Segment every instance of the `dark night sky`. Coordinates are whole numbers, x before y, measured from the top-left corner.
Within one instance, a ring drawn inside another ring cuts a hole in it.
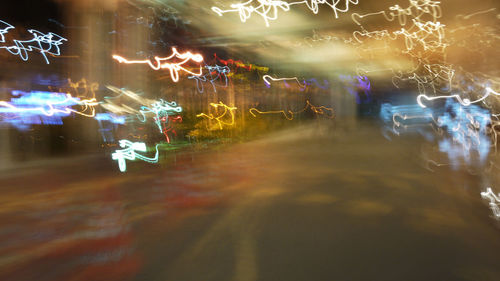
[[[53,1],[47,0],[6,0],[0,9],[0,19],[17,27],[23,27],[27,29],[31,28],[36,29],[43,30],[49,27],[53,27],[55,25],[47,20],[51,18],[60,21],[61,17],[59,7],[60,6]]]

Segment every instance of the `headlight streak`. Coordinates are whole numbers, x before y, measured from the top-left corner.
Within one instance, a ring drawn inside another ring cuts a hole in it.
[[[148,115],[152,114],[152,119],[158,129],[165,137],[167,144],[171,142],[170,134],[178,135],[171,123],[179,123],[183,121],[182,116],[178,115],[183,111],[182,107],[177,105],[176,101],[168,102],[161,99],[155,101],[142,97],[139,95],[129,90],[119,88],[112,86],[107,86],[107,88],[113,92],[119,95],[115,97],[105,97],[103,102],[99,105],[110,112],[122,115],[133,115],[130,117],[126,117],[124,121],[132,122],[136,119],[142,123],[146,123],[148,119]],[[131,100],[137,105],[115,104],[114,99],[118,99],[123,97]],[[134,109],[140,106],[139,110]]]
[[[384,48],[394,53],[395,48],[389,48],[389,42],[402,38],[405,48],[399,51],[399,55],[409,57],[414,65],[413,69],[403,71],[393,68],[372,69],[368,70],[362,67],[358,67],[358,74],[379,71],[391,71],[393,75],[393,84],[399,89],[400,83],[405,81],[416,83],[420,95],[416,98],[419,105],[425,107],[424,100],[429,101],[437,99],[456,99],[461,105],[466,106],[481,102],[485,107],[492,108],[487,99],[491,95],[499,95],[495,90],[500,85],[494,76],[484,78],[482,73],[469,73],[458,66],[447,63],[448,48],[451,44],[463,46],[467,51],[471,50],[465,43],[472,42],[479,44],[479,53],[485,45],[492,46],[493,38],[498,38],[498,33],[495,28],[481,27],[477,24],[469,25],[466,29],[473,33],[464,40],[458,42],[452,37],[445,38],[445,30],[448,35],[465,28],[446,29],[438,20],[442,15],[439,1],[410,1],[410,6],[406,9],[402,9],[398,6],[390,7],[388,13],[384,11],[362,15],[352,14],[353,21],[361,27],[361,31],[355,31],[351,43],[361,48],[367,45],[365,41],[369,39],[385,43]],[[360,23],[360,19],[381,14],[388,21],[393,21],[397,18],[401,26],[400,30],[393,31],[385,30],[369,31]],[[489,9],[463,16],[462,14],[456,17],[460,21],[480,15],[484,16],[496,10]],[[427,93],[428,89],[433,94],[438,96],[430,97]],[[468,27],[478,27],[476,32]],[[480,38],[471,40],[471,35]],[[428,21],[422,20],[428,17]],[[487,37],[483,41],[482,36]],[[370,45],[366,49],[371,50]],[[473,98],[479,93],[479,97]],[[461,94],[451,94],[457,92]]]
[[[183,71],[194,76],[202,76],[202,65],[199,66],[199,72],[195,73],[182,66],[190,61],[193,61],[200,64],[203,60],[203,56],[200,54],[192,54],[191,52],[179,53],[174,46],[172,49],[172,55],[163,58],[156,56],[154,58],[154,62],[148,59],[144,60],[129,60],[118,55],[111,56],[120,63],[131,64],[147,64],[154,70],[167,69],[170,71],[170,75],[173,82],[179,82],[179,71]],[[164,62],[170,60],[176,58],[182,60],[179,62]]]
[[[5,43],[5,37],[4,35],[8,33],[10,29],[14,29],[15,27],[9,24],[8,23],[1,20],[0,21],[0,27],[3,27],[1,28],[0,29],[0,43]]]
[[[126,164],[126,160],[135,161],[136,159],[144,161],[150,163],[157,163],[159,154],[158,148],[159,144],[155,146],[156,152],[154,157],[147,157],[143,155],[135,153],[136,151],[141,152],[146,152],[147,150],[146,146],[144,142],[132,142],[128,140],[119,140],[119,146],[124,149],[116,150],[112,155],[112,160],[116,160],[118,162],[119,168],[121,172],[126,172],[127,169]]]
[[[291,121],[292,120],[294,119],[294,112],[290,110],[284,110],[266,111],[261,111],[255,108],[250,108],[249,110],[250,114],[254,117],[257,117],[256,113],[257,114],[283,114],[283,115],[286,119]]]
[[[209,82],[212,86],[214,92],[216,93],[216,87],[215,82],[220,79],[224,84],[223,88],[228,86],[228,76],[230,72],[230,68],[227,66],[222,66],[216,65],[212,66],[208,65],[204,65],[207,71],[204,75],[200,76],[188,76],[188,79],[194,79],[196,82],[197,89],[199,93],[204,93],[204,83]]]
[[[13,55],[18,56],[24,61],[28,61],[29,57],[28,52],[37,51],[42,55],[47,65],[50,64],[46,54],[48,54],[54,57],[60,56],[60,47],[66,39],[54,33],[50,32],[46,34],[37,30],[29,29],[28,31],[33,38],[29,40],[23,40],[13,39],[14,44],[10,46],[6,46],[0,45],[0,49],[4,49]],[[9,31],[10,29],[14,29],[15,27],[1,20],[0,21],[0,43],[5,43],[5,36]]]
[[[63,125],[62,117],[66,117],[75,114],[90,118],[95,117],[96,113],[95,107],[99,104],[96,99],[95,92],[99,86],[97,83],[89,83],[84,79],[74,82],[70,79],[66,79],[66,85],[59,87],[55,87],[48,85],[50,81],[40,81],[51,91],[32,91],[28,92],[16,90],[11,91],[13,96],[10,102],[6,101],[0,101],[0,112],[5,122],[9,123],[21,130],[27,130],[32,124]],[[73,107],[80,107],[76,109]]]
[[[238,108],[237,107],[229,106],[225,104],[220,101],[219,103],[210,103],[210,106],[214,108],[217,111],[218,108],[223,108],[223,112],[217,116],[211,113],[208,114],[204,113],[197,114],[196,117],[202,117],[206,118],[210,120],[216,120],[220,131],[221,130],[223,129],[223,125],[229,126],[233,126],[235,123],[235,115],[234,111]],[[224,121],[223,118],[229,114],[231,118],[231,121],[229,122]]]
[[[404,9],[398,5],[396,5],[389,7],[390,12],[383,11],[365,14],[361,15],[357,13],[352,13],[351,17],[356,24],[361,25],[361,23],[355,18],[359,18],[361,19],[368,16],[381,15],[388,21],[393,21],[397,18],[400,25],[406,25],[407,21],[407,16],[413,16],[413,18],[419,19],[426,15],[430,15],[434,21],[441,17],[442,13],[441,9],[439,5],[441,1],[423,0],[410,0],[410,6]]]
[[[338,7],[341,0],[316,0],[309,0],[294,2],[288,2],[276,0],[257,0],[258,5],[253,6],[254,0],[250,0],[242,3],[235,3],[230,5],[230,9],[226,10],[223,10],[217,7],[212,7],[212,10],[220,16],[226,13],[238,12],[240,17],[241,22],[246,22],[251,16],[253,12],[261,16],[264,20],[267,28],[269,25],[269,21],[277,20],[279,8],[280,9],[286,12],[290,10],[290,6],[295,5],[300,5],[305,4],[314,14],[318,13],[320,4],[324,4],[330,6],[334,12],[335,18],[338,18],[338,14],[339,12],[343,13],[348,11],[350,4],[358,5],[358,0],[344,0],[344,8],[340,8]]]
[[[492,191],[491,187],[487,187],[486,189],[487,190],[480,193],[481,197],[486,200],[489,200],[488,204],[492,212],[495,219],[500,220],[500,193],[496,194]]]
[[[317,115],[320,115],[325,117],[329,119],[334,119],[335,115],[334,114],[334,109],[323,106],[315,106],[311,104],[309,100],[306,100],[306,104],[304,108],[300,110],[295,112],[290,110],[283,110],[265,111],[261,111],[255,108],[251,108],[250,107],[249,112],[253,117],[257,117],[257,113],[262,115],[267,114],[282,114],[286,119],[290,121],[293,120],[295,115],[304,112],[308,109],[309,109],[314,113]]]

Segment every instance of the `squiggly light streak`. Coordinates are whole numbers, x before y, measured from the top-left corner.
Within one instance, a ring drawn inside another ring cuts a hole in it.
[[[248,71],[256,70],[257,71],[261,74],[266,73],[269,71],[269,67],[258,66],[250,63],[246,64],[243,61],[230,59],[224,60],[218,57],[216,53],[214,53],[214,58],[218,61],[226,66],[227,66],[231,65],[236,67],[237,68],[242,68]],[[233,72],[228,74],[228,76],[234,75],[233,74]]]
[[[450,99],[448,98],[456,99],[460,104],[464,106],[468,106],[472,104],[480,102],[486,99],[491,94],[498,96],[500,95],[500,93],[497,92],[493,90],[489,87],[486,87],[485,90],[486,93],[480,98],[473,101],[467,98],[463,98],[463,100],[458,94],[452,95],[447,95],[431,97],[421,94],[417,97],[417,102],[420,106],[424,108],[426,107],[422,102],[421,100],[424,99],[428,101],[432,101],[438,99]]]
[[[305,89],[306,85],[301,83],[297,77],[287,78],[274,78],[269,75],[264,75],[262,78],[267,87],[270,87],[271,83],[270,81],[296,81],[297,83],[301,88],[301,89]]]
[[[440,1],[424,0],[410,0],[410,7],[402,9],[399,5],[396,5],[389,7],[390,12],[388,14],[384,11],[369,13],[362,15],[356,13],[352,13],[351,17],[356,24],[361,25],[361,23],[355,18],[362,18],[370,16],[379,15],[383,15],[387,21],[393,21],[397,18],[400,25],[405,26],[407,21],[406,18],[408,16],[413,16],[413,18],[419,19],[426,15],[432,15],[433,22],[442,16],[440,5],[439,7]]]
[[[50,65],[50,63],[47,57],[47,54],[54,56],[60,56],[60,47],[66,39],[58,35],[51,32],[46,34],[39,31],[33,29],[29,29],[28,32],[34,37],[30,40],[13,40],[14,45],[10,46],[0,46],[0,49],[5,49],[10,53],[14,55],[19,56],[23,61],[27,61],[29,57],[27,53],[37,50],[44,58],[46,63]],[[14,29],[15,27],[5,22],[0,20],[0,26],[2,25],[6,26],[0,29],[0,43],[5,43],[5,38],[4,34],[7,34],[10,29]]]
[[[285,110],[267,111],[261,111],[255,108],[250,108],[249,111],[252,116],[255,117],[257,116],[256,113],[261,114],[283,114],[284,117],[288,120],[293,120],[294,118],[294,112],[290,110],[285,111]]]
[[[261,16],[264,20],[267,27],[269,27],[269,21],[276,20],[278,17],[278,11],[280,9],[286,12],[290,10],[290,6],[297,5],[306,4],[309,9],[315,14],[317,14],[319,9],[319,4],[325,4],[331,7],[335,15],[335,18],[338,18],[338,12],[348,12],[350,4],[358,4],[358,0],[344,0],[345,8],[339,8],[338,6],[341,0],[318,0],[307,0],[295,2],[288,2],[276,0],[257,0],[258,5],[254,6],[253,4],[254,0],[250,0],[242,3],[235,3],[230,5],[230,9],[224,10],[217,7],[212,7],[212,10],[220,16],[223,16],[224,13],[238,12],[242,22],[246,22],[251,16],[253,12]]]
[[[218,103],[210,103],[210,106],[214,107],[217,111],[217,108],[222,107],[224,111],[220,115],[216,116],[215,117],[212,113],[208,114],[202,113],[196,115],[196,117],[204,117],[209,119],[210,120],[216,120],[221,131],[223,129],[223,125],[231,126],[235,124],[235,115],[234,111],[238,108],[236,107],[229,106],[221,102]],[[230,114],[231,118],[231,122],[226,122],[222,120],[227,114]]]
[[[171,143],[167,133],[170,130],[167,130],[167,123],[169,120],[169,114],[177,114],[182,112],[182,107],[178,106],[176,102],[172,101],[173,102],[167,102],[162,99],[158,100],[160,101],[155,101],[150,107],[142,106],[139,111],[142,117],[143,118],[138,117],[141,122],[146,122],[146,113],[152,113],[156,116],[153,119],[158,128],[161,132],[165,134],[167,142]]]
[[[195,73],[187,69],[182,66],[183,65],[191,60],[195,62],[200,63],[204,60],[201,54],[192,54],[191,52],[179,53],[176,48],[172,47],[172,54],[168,57],[161,58],[157,56],[154,57],[154,62],[148,59],[146,60],[129,60],[122,57],[118,55],[111,56],[120,63],[131,64],[148,64],[152,69],[156,70],[165,69],[169,69],[171,77],[174,82],[178,82],[179,78],[179,71],[183,71],[194,76],[202,76],[202,68],[200,64],[199,69],[199,73]],[[179,62],[164,62],[175,58],[173,57],[183,60]]]
[[[119,143],[120,147],[125,148],[120,150],[116,150],[112,155],[112,159],[117,161],[121,172],[126,172],[127,168],[126,167],[126,160],[134,161],[137,159],[147,162],[152,163],[157,163],[159,154],[158,148],[159,144],[156,145],[156,152],[154,157],[150,158],[140,154],[137,154],[136,151],[143,152],[147,151],[145,143],[141,142],[132,142],[128,140],[120,140]]]
[[[11,103],[4,101],[0,101],[0,107],[4,107],[3,112],[24,113],[22,112],[40,113],[46,116],[52,116],[60,113],[64,115],[68,115],[72,113],[78,114],[87,117],[95,117],[95,106],[99,105],[95,98],[82,100],[73,97],[69,94],[46,92],[36,92],[31,92],[37,96],[35,98],[27,94],[27,98],[14,99]],[[67,107],[73,105],[80,105],[84,107],[84,111],[78,111],[69,107]],[[30,107],[25,107],[31,103],[38,104],[42,103],[44,106]],[[21,94],[24,92],[18,91],[13,91],[14,96]],[[92,112],[89,114],[85,113],[88,108]],[[19,104],[23,106],[17,106],[14,104]],[[63,108],[58,108],[58,106],[63,106]],[[55,100],[51,100],[51,98],[55,98]]]
[[[353,12],[352,17],[353,21],[361,27],[362,30],[353,32],[353,40],[349,41],[360,49],[365,45],[364,39],[373,39],[378,41],[382,41],[386,45],[381,49],[390,50],[394,54],[394,48],[389,48],[388,41],[394,41],[401,38],[406,48],[397,52],[398,55],[407,56],[416,64],[412,69],[403,71],[391,68],[387,69],[394,73],[393,81],[394,85],[399,87],[395,81],[405,81],[416,82],[420,93],[425,94],[427,86],[431,88],[433,93],[446,91],[451,92],[451,82],[455,72],[451,65],[445,63],[446,54],[445,49],[450,45],[445,39],[445,26],[438,21],[442,15],[439,1],[425,0],[418,1],[410,0],[410,5],[406,8],[402,8],[397,5],[389,7],[389,12],[383,11],[361,15]],[[394,21],[398,19],[401,29],[391,32],[387,30],[368,31],[359,21],[360,19],[378,15],[382,16],[388,21]],[[442,87],[443,82],[447,84],[447,87]],[[371,50],[369,47],[363,47]]]
[[[204,82],[208,82],[212,85],[214,92],[218,92],[216,90],[215,81],[219,80],[223,80],[226,88],[228,84],[228,75],[230,72],[229,66],[223,66],[213,65],[215,66],[206,65],[207,73],[201,76],[188,76],[188,79],[195,79],[196,83],[199,93],[204,93]]]
[[[500,219],[500,194],[495,194],[490,187],[487,187],[487,188],[485,192],[481,192],[480,194],[483,199],[489,200],[489,206],[492,211],[493,214],[496,219]]]
[[[265,111],[261,111],[255,108],[250,108],[249,111],[252,116],[255,117],[257,116],[256,113],[261,114],[283,114],[283,115],[286,119],[290,121],[294,119],[294,115],[297,114],[301,113],[305,111],[309,108],[310,109],[317,115],[322,115],[326,117],[326,118],[333,119],[334,117],[334,109],[323,106],[315,106],[311,104],[309,100],[306,100],[306,104],[304,108],[298,111],[294,112],[290,110],[283,110]]]
[[[5,34],[7,34],[8,33],[10,29],[14,29],[15,27],[9,24],[8,23],[1,20],[0,21],[0,26],[3,26],[3,28],[0,28],[0,43],[4,43],[5,41],[4,33]]]

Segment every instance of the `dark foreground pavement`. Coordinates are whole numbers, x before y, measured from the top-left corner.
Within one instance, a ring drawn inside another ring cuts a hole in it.
[[[444,167],[425,168],[419,155],[422,144],[415,140],[386,140],[374,124],[357,125],[347,130],[338,127],[334,132],[328,125],[313,124],[247,143],[199,152],[186,152],[170,155],[159,166],[140,162],[129,164],[129,173],[119,174],[116,164],[101,156],[55,162],[3,173],[0,177],[0,280],[84,280],[207,281],[302,280],[306,281],[347,280],[500,280],[500,231],[480,195],[483,179],[465,172],[453,172]]]

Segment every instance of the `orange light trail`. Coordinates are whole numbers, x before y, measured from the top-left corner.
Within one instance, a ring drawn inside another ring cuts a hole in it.
[[[154,57],[154,62],[148,59],[144,60],[129,60],[121,56],[114,54],[116,55],[111,56],[120,63],[131,64],[148,64],[152,69],[156,70],[165,69],[169,69],[171,77],[174,82],[178,82],[179,78],[179,71],[183,71],[189,74],[196,76],[202,76],[202,68],[200,64],[199,69],[199,73],[193,72],[182,66],[183,65],[191,60],[195,62],[200,63],[204,60],[202,54],[194,54],[190,52],[180,53],[173,46],[172,50],[172,54],[170,56],[162,58],[157,56]],[[174,58],[182,59],[180,62],[164,62],[170,60]]]

